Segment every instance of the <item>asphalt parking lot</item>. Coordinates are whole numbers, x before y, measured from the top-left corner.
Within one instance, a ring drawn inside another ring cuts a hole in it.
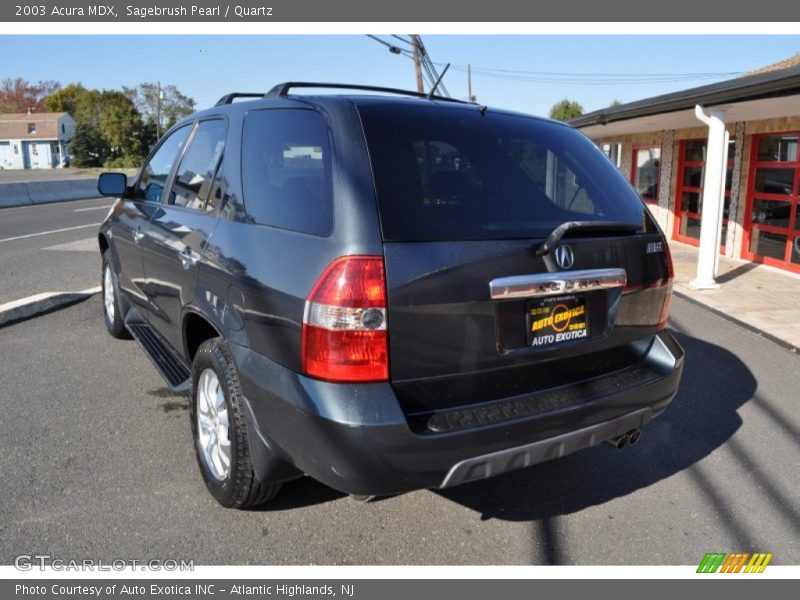
[[[185,399],[171,395],[135,342],[113,340],[105,332],[98,295],[61,311],[0,329],[0,445],[0,471],[4,485],[0,495],[0,563],[9,565],[18,554],[48,553],[59,558],[192,559],[199,564],[697,564],[707,551],[761,551],[774,553],[773,564],[800,564],[800,416],[796,408],[800,357],[678,297],[673,301],[672,324],[688,354],[681,391],[667,413],[645,429],[639,445],[618,452],[605,445],[491,480],[444,491],[422,491],[365,503],[357,502],[307,478],[290,482],[276,501],[260,511],[238,512],[220,508],[207,494],[194,461]]]
[[[113,202],[108,197],[88,200],[0,209],[0,301],[0,305],[43,292],[77,291],[99,285],[100,259],[97,242],[97,230]]]

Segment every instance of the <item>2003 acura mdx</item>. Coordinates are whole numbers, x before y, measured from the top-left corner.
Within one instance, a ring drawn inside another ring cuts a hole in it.
[[[293,83],[279,85],[267,94],[228,94],[214,107],[183,119],[160,140],[131,187],[121,173],[102,174],[97,187],[105,195],[120,196],[99,230],[105,321],[113,337],[133,336],[175,392],[188,392],[196,453],[208,490],[224,506],[244,508],[272,499],[283,482],[304,473],[342,492],[364,496],[454,486],[554,458],[609,440],[619,447],[637,440],[644,425],[667,408],[678,388],[684,353],[666,328],[673,274],[667,243],[642,201],[609,160],[585,136],[565,124],[438,97],[367,86]],[[290,95],[292,88],[343,88],[348,94]]]

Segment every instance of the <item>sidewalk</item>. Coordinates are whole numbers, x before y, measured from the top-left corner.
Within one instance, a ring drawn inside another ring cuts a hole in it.
[[[669,241],[675,269],[674,290],[679,293],[800,349],[800,276],[756,263],[720,257],[718,275],[716,280],[720,287],[714,290],[695,290],[689,286],[689,281],[695,278],[698,249],[691,245]]]

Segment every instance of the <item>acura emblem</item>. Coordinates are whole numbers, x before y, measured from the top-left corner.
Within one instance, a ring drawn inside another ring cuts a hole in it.
[[[555,258],[558,266],[564,269],[570,269],[574,263],[574,255],[570,246],[566,245],[561,245],[555,249]]]

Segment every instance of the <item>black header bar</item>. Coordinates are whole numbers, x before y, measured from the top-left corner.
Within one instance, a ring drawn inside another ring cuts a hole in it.
[[[0,21],[7,22],[369,22],[643,22],[767,22],[778,20],[782,23],[800,21],[800,3],[781,0],[761,0],[756,3],[728,3],[717,0],[672,0],[661,2],[642,0],[572,0],[568,3],[545,0],[494,0],[490,2],[467,0],[407,0],[401,2],[384,2],[373,0],[241,0],[235,2],[157,0],[110,0],[103,3],[94,3],[78,0],[43,0],[33,1],[13,0],[0,4]]]

